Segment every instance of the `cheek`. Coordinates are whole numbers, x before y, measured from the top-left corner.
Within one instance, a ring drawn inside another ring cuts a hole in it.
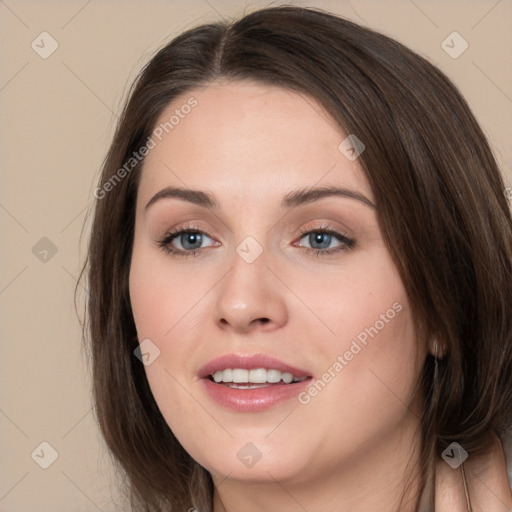
[[[184,362],[190,360],[191,345],[183,341],[183,333],[189,331],[189,323],[193,317],[193,304],[197,302],[198,289],[182,286],[188,279],[183,275],[174,276],[153,261],[150,263],[144,260],[144,255],[133,254],[130,276],[130,296],[133,314],[139,341],[149,339],[157,347],[158,355],[151,364],[144,367],[151,391],[161,413],[170,429],[193,457],[200,458],[202,453],[197,451],[196,439],[208,435],[207,424],[211,435],[212,424],[211,417],[201,417],[202,411],[184,384],[187,379],[184,375],[185,369]],[[194,434],[190,436],[190,418],[194,419]]]
[[[319,459],[330,460],[335,467],[341,459],[349,458],[356,453],[369,453],[375,450],[380,440],[388,439],[401,430],[401,426],[414,421],[421,413],[412,402],[413,392],[421,372],[421,356],[418,352],[412,327],[411,317],[405,295],[391,294],[370,301],[345,303],[337,325],[338,332],[331,343],[323,342],[317,359],[323,362],[315,381],[299,396],[300,408],[293,416],[298,431],[309,433],[318,432],[322,442],[318,449]],[[381,314],[385,315],[385,321],[380,318]]]
[[[168,263],[158,255],[150,254],[142,250],[135,250],[132,259],[129,282],[131,305],[139,339],[148,338],[158,340],[162,343],[167,339],[171,339],[174,333],[194,315],[194,306],[207,291],[208,287],[204,280],[194,280],[193,275],[185,270],[170,269]]]
[[[386,251],[382,250],[350,260],[347,264],[330,273],[313,274],[305,272],[301,275],[297,274],[294,281],[294,290],[299,297],[303,297],[309,311],[300,321],[296,312],[291,314],[295,322],[302,322],[300,331],[308,334],[300,337],[306,344],[302,347],[307,353],[312,351],[323,358],[328,355],[331,363],[335,361],[337,356],[347,353],[347,360],[364,360],[367,364],[379,362],[382,357],[396,357],[399,352],[408,357],[405,352],[415,346],[407,296],[400,277]],[[324,365],[329,361],[323,359]]]
[[[130,299],[139,342],[149,339],[154,346],[158,355],[151,364],[144,367],[151,390],[160,409],[172,430],[180,430],[183,422],[176,418],[195,417],[200,409],[191,397],[189,389],[185,389],[196,377],[195,372],[196,368],[189,364],[201,347],[197,341],[203,338],[199,334],[199,326],[205,323],[198,316],[204,314],[201,302],[212,285],[204,274],[194,275],[186,271],[170,271],[168,263],[164,259],[136,248],[133,254],[129,279]]]
[[[327,329],[320,329],[324,334],[315,336],[315,343],[304,347],[317,361],[317,381],[301,396],[301,403],[310,408],[311,429],[317,421],[337,425],[353,439],[371,438],[378,425],[390,427],[406,413],[421,370],[423,352],[418,349],[406,292],[399,276],[387,255],[384,254],[358,269],[352,267],[340,277],[321,280],[322,290],[314,288],[310,282],[308,304],[318,315]],[[304,332],[314,333],[312,327],[304,326]],[[330,410],[329,418],[321,412]]]

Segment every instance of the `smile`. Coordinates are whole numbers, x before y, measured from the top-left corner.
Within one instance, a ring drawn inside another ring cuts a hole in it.
[[[215,382],[225,384],[232,388],[245,389],[251,389],[265,387],[271,385],[280,383],[289,384],[293,382],[301,382],[308,377],[297,377],[289,372],[281,372],[281,370],[261,368],[248,370],[246,369],[237,368],[233,369],[218,370],[211,377]]]
[[[198,373],[207,395],[216,404],[228,409],[240,412],[257,412],[265,410],[297,397],[312,378],[311,374],[305,371],[289,365],[275,358],[261,354],[249,355],[230,354],[216,359],[204,366]]]

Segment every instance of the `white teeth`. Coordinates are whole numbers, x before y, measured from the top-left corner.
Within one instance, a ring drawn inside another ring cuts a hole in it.
[[[258,384],[273,383],[278,383],[282,380],[285,384],[302,381],[306,379],[306,377],[294,377],[290,372],[283,372],[273,369],[258,368],[249,370],[243,369],[228,369],[216,371],[213,375],[214,382],[221,383]],[[240,386],[232,386],[236,388]]]
[[[293,375],[291,373],[285,372],[283,373],[282,373],[281,377],[284,382],[288,384],[289,383],[291,383],[293,379]]]
[[[249,371],[245,369],[233,369],[232,372],[232,381],[235,383],[245,383],[249,382]]]
[[[259,369],[253,369],[249,371],[249,382],[254,383],[266,383],[267,379],[267,372],[265,369],[261,368]]]
[[[277,370],[271,369],[272,370],[267,370],[267,381],[270,383],[276,383],[280,381],[281,379],[281,372]]]

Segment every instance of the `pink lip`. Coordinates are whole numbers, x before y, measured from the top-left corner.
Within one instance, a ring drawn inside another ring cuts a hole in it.
[[[296,397],[303,389],[309,385],[312,377],[308,372],[286,364],[272,357],[260,354],[254,355],[242,355],[230,354],[215,359],[203,367],[198,374],[207,393],[215,402],[224,407],[239,412],[259,412]],[[229,369],[227,368],[254,369],[260,368],[273,369],[290,373],[297,377],[309,377],[303,381],[287,384],[272,384],[265,388],[247,389],[241,389],[231,388],[225,385],[216,383],[208,377],[220,370]]]

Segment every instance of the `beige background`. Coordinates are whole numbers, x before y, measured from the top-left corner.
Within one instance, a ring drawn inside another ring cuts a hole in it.
[[[72,1],[62,2],[0,0],[1,63],[0,67],[1,147],[0,229],[2,234],[0,284],[1,329],[2,343],[0,401],[0,512],[114,511],[115,485],[112,481],[111,468],[92,416],[87,367],[81,351],[80,329],[73,308],[73,291],[83,258],[86,238],[79,240],[87,209],[93,204],[92,190],[128,85],[155,50],[179,32],[200,23],[240,16],[244,11],[266,6],[269,2],[223,0],[159,1]],[[365,0],[289,2],[323,8],[384,32],[426,56],[451,77],[465,95],[484,128],[506,175],[507,186],[512,186],[512,68],[511,0],[455,1],[400,0],[390,1]],[[440,44],[453,31],[458,31],[470,46],[457,60],[450,57]],[[45,30],[58,42],[58,49],[45,60],[30,45]],[[50,462],[51,450],[39,444],[46,440],[59,455],[46,470],[34,462]],[[46,236],[58,251],[53,256],[48,241],[38,242]]]

